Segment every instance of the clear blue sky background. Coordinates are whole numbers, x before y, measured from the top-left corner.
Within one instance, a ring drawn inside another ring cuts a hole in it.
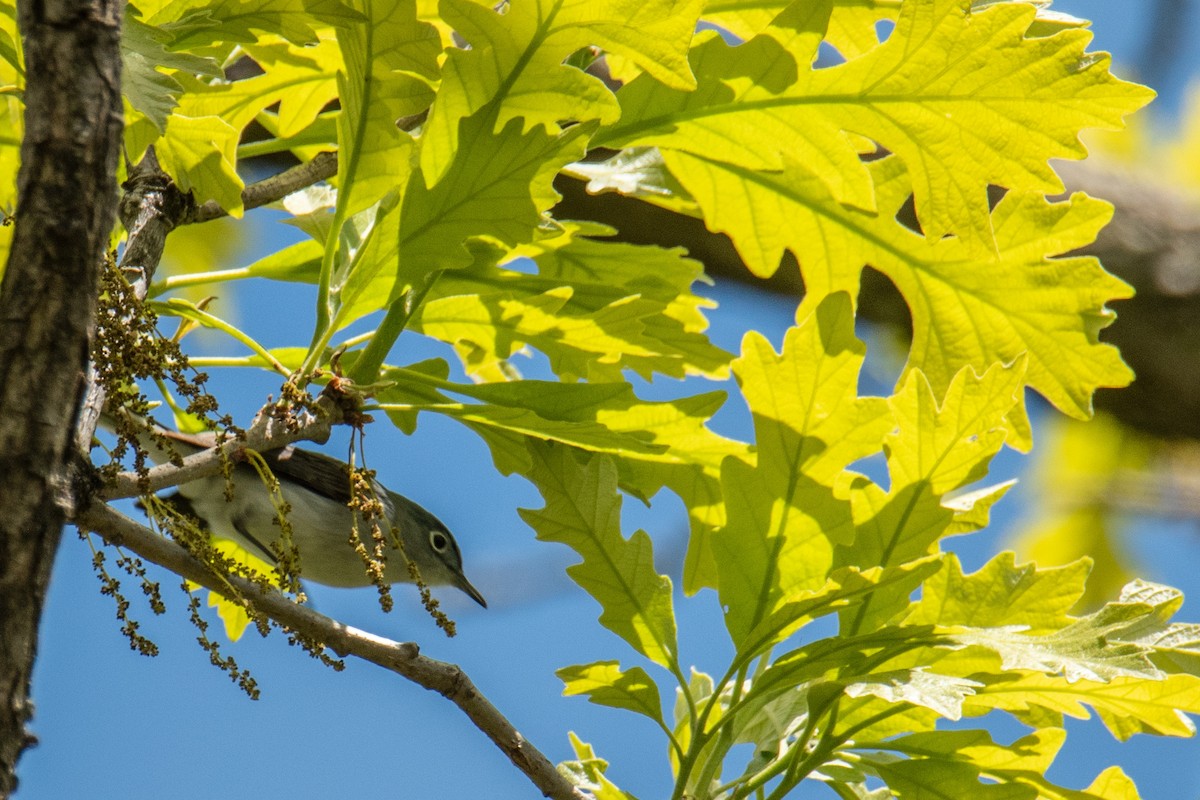
[[[539,792],[448,702],[375,667],[350,661],[339,675],[273,636],[264,641],[252,633],[224,649],[253,671],[264,694],[259,702],[250,702],[194,643],[181,592],[160,572],[169,608],[166,618],[153,619],[132,582],[125,582],[135,615],[163,652],[153,660],[131,652],[114,619],[112,600],[99,595],[89,546],[68,529],[62,544],[46,609],[34,686],[37,713],[32,726],[43,742],[22,760],[20,800],[67,798],[256,798],[265,797],[536,798]],[[370,590],[311,589],[316,609],[351,624],[397,639],[418,641],[429,656],[458,663],[522,732],[554,761],[571,757],[566,732],[573,729],[612,762],[610,777],[645,800],[665,796],[670,785],[664,739],[645,719],[561,697],[555,668],[602,659],[632,660],[630,651],[595,622],[599,609],[562,571],[573,559],[563,547],[537,544],[515,509],[542,505],[525,481],[497,476],[482,442],[454,424],[425,414],[415,437],[405,438],[383,424],[372,429],[367,454],[385,483],[428,506],[452,528],[464,549],[467,573],[490,601],[486,612],[455,592],[440,593],[461,633],[448,641],[421,611],[413,591],[397,589],[397,611],[383,615]],[[1053,777],[1080,788],[1109,763],[1120,763],[1137,781],[1147,799],[1200,797],[1200,742],[1141,737],[1120,746],[1095,721],[1070,725],[1067,751]],[[736,351],[743,330],[753,324],[778,343],[795,307],[787,301],[724,286],[716,288],[712,336],[718,344]],[[1137,527],[1137,555],[1146,577],[1195,591],[1197,549],[1190,532],[1151,520]],[[307,287],[253,287],[238,297],[241,323],[267,345],[296,344],[285,334],[313,301]],[[715,597],[677,598],[683,658],[703,670],[719,672],[729,655]],[[1142,52],[1141,6],[1115,0],[1075,0],[1054,7],[1096,19],[1097,45],[1130,62]],[[647,528],[654,540],[660,568],[678,579],[685,535],[679,502],[664,494],[652,511],[626,502],[625,531]],[[245,420],[278,385],[270,375],[214,374],[214,386],[236,418]],[[1019,487],[997,509],[992,530],[955,543],[972,569],[997,550],[1023,508],[1027,489]],[[721,433],[749,438],[747,412],[736,399],[716,419]],[[237,257],[244,264],[296,232],[266,219],[257,246]],[[1186,75],[1173,73],[1161,85],[1160,112],[1176,110]],[[445,352],[413,337],[402,338],[397,363]],[[992,473],[998,479],[1021,475],[1025,461],[1006,451]],[[646,391],[680,395],[709,387],[661,381]],[[1021,734],[1020,727],[1006,722],[995,729],[1006,740]],[[872,347],[881,374],[893,366]],[[798,797],[833,796],[813,786]],[[329,452],[344,453],[344,435]],[[1200,617],[1188,602],[1183,617]]]

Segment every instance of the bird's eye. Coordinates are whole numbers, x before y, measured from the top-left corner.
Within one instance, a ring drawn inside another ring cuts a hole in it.
[[[431,545],[436,552],[442,552],[446,549],[448,542],[446,535],[439,531],[431,531],[430,538]]]

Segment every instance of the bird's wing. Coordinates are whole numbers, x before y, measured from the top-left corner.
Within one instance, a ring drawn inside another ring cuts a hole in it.
[[[289,446],[262,454],[274,474],[281,479],[287,479],[318,494],[343,504],[348,504],[351,499],[351,489],[348,465],[341,460],[319,453],[301,449],[294,446]]]

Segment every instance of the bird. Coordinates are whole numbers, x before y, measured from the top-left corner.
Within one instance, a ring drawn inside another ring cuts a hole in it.
[[[279,482],[283,498],[290,506],[291,538],[299,557],[301,578],[332,587],[359,587],[373,584],[361,557],[349,543],[355,515],[349,506],[352,496],[348,463],[327,455],[291,445],[259,453]],[[226,478],[221,473],[177,485],[176,491],[160,500],[199,520],[213,538],[231,540],[274,565],[278,560],[270,545],[281,538],[277,509],[267,486],[253,467],[242,462],[232,469],[232,499],[226,499]],[[415,582],[407,562],[412,560],[426,586],[454,586],[486,609],[486,600],[464,575],[460,547],[444,523],[419,504],[383,486],[371,476],[372,491],[383,509],[386,562],[382,578],[386,583]],[[190,434],[174,431],[150,420],[137,420],[140,447],[158,464],[207,449],[218,443],[215,433]],[[368,529],[359,517],[359,530],[368,549],[374,547]],[[396,547],[389,527],[396,528],[403,551]]]

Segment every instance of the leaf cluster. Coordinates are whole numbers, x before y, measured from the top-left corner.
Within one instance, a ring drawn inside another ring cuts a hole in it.
[[[982,375],[964,367],[939,397],[921,371],[912,370],[890,398],[859,397],[856,390],[865,348],[854,338],[849,297],[835,293],[789,331],[778,354],[757,333],[748,334],[733,367],[756,423],[755,464],[728,459],[721,472],[728,521],[710,537],[714,578],[735,655],[723,676],[684,674],[675,633],[670,580],[655,573],[645,533],[622,539],[617,528],[615,476],[606,457],[547,466],[539,480],[547,509],[525,515],[542,537],[568,542],[584,559],[571,573],[603,606],[602,623],[675,680],[675,715],[664,717],[659,684],[644,668],[607,661],[562,669],[566,692],[647,716],[667,733],[678,797],[783,797],[803,779],[824,781],[843,797],[868,797],[881,780],[895,794],[958,796],[983,790],[1007,797],[1136,798],[1132,783],[1114,767],[1081,792],[1058,787],[1043,776],[1065,740],[1064,717],[1098,716],[1119,740],[1137,733],[1190,736],[1194,728],[1186,713],[1197,713],[1196,626],[1170,622],[1183,597],[1168,587],[1134,581],[1115,601],[1084,617],[1070,614],[1084,592],[1088,561],[1045,570],[1002,553],[975,573],[965,574],[954,554],[940,552],[940,539],[979,530],[1009,483],[956,495],[985,474],[988,463],[1014,432],[1010,420],[1024,387],[1026,362],[994,366]],[[1004,711],[1031,728],[1029,735],[1006,745],[981,730],[938,731],[939,720],[956,720]],[[887,467],[887,487],[847,468],[871,452],[883,452]],[[577,521],[568,531],[562,527],[568,502]],[[560,482],[564,470],[579,476],[571,484]]]

